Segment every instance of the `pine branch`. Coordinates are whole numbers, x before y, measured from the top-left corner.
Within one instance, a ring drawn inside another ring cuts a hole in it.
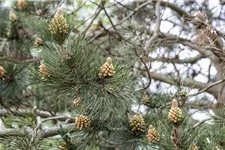
[[[41,139],[42,138],[46,138],[51,137],[57,135],[59,135],[59,131],[60,132],[62,128],[63,130],[69,132],[67,131],[73,132],[78,131],[73,127],[75,127],[74,124],[71,124],[67,125],[63,125],[62,127],[58,126],[57,127],[53,127],[46,129],[40,130]],[[28,134],[33,134],[31,133],[35,132],[30,129],[21,130],[19,129],[6,129],[2,131],[1,129],[0,133],[0,137],[5,138],[3,137],[12,136],[26,136]]]
[[[5,56],[4,57],[0,57],[0,62],[3,61],[7,61],[15,63],[31,63],[38,62],[41,60],[38,58],[24,59],[16,59]]]
[[[181,140],[180,142],[180,136],[179,125],[175,123],[174,124],[172,132],[172,142],[174,143],[175,149],[176,150],[180,150],[180,146],[181,142],[180,144]]]
[[[20,116],[18,117],[27,116],[32,116],[36,115],[41,117],[43,118],[47,118],[42,121],[43,122],[49,120],[54,120],[74,122],[74,118],[72,118],[69,116],[58,114],[58,113],[53,116],[50,112],[41,110],[35,110],[35,113],[33,109],[10,109],[10,111],[5,109],[0,109],[0,116],[4,116],[12,114],[15,116]]]

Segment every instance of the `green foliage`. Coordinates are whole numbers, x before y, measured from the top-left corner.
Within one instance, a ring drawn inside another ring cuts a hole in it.
[[[3,65],[6,71],[4,78],[4,80],[0,80],[0,98],[6,101],[6,104],[8,100],[9,102],[14,104],[18,103],[18,99],[19,101],[23,95],[23,91],[24,91],[27,83],[27,79],[26,74],[27,69],[25,65],[20,65],[12,63],[6,63]]]
[[[97,76],[100,70],[100,66],[104,63],[98,56],[93,54],[99,54],[97,47],[91,44],[87,43],[86,39],[79,37],[75,39],[68,40],[68,44],[65,48],[68,53],[68,58],[63,58],[63,54],[61,52],[61,47],[58,45],[50,43],[46,43],[43,48],[41,55],[42,61],[47,67],[49,75],[45,78],[43,83],[50,86],[50,87],[61,99],[68,97],[72,99],[72,100],[78,97],[81,97],[82,103],[82,108],[85,108],[87,113],[92,116],[106,116],[110,113],[114,114],[122,111],[124,112],[127,107],[133,99],[133,94],[129,88],[131,78],[123,65],[119,65],[119,62],[113,61],[115,68],[116,74],[111,78],[107,78],[101,79]]]
[[[212,110],[215,112],[208,121],[198,122],[191,117],[188,109],[185,108],[186,94],[182,95],[179,93],[184,89],[188,92],[187,86],[195,89],[194,85],[188,85],[170,75],[168,79],[170,83],[175,85],[176,94],[170,95],[158,92],[152,94],[149,88],[143,90],[143,85],[146,84],[143,73],[147,71],[141,61],[139,68],[135,68],[135,63],[139,62],[143,55],[143,43],[142,34],[149,34],[145,27],[146,23],[136,28],[135,20],[131,20],[128,26],[122,28],[118,26],[109,28],[107,31],[102,32],[99,36],[107,35],[104,40],[100,38],[97,42],[88,37],[94,38],[88,35],[97,28],[104,28],[96,21],[99,19],[106,29],[113,24],[105,14],[103,9],[111,6],[110,2],[106,2],[105,7],[100,7],[93,3],[89,2],[83,6],[84,2],[80,0],[76,4],[76,10],[64,16],[70,27],[67,34],[52,34],[49,28],[51,21],[57,14],[58,8],[61,4],[57,2],[35,2],[29,1],[25,9],[19,10],[15,1],[13,7],[18,19],[15,21],[10,21],[8,16],[9,10],[0,7],[0,37],[5,40],[1,40],[0,59],[0,64],[6,71],[0,83],[0,103],[7,110],[6,115],[0,117],[4,122],[5,127],[20,132],[9,135],[0,136],[0,142],[4,144],[5,149],[13,150],[18,149],[41,150],[63,146],[69,150],[96,150],[106,148],[114,148],[118,147],[122,150],[144,149],[149,150],[169,150],[176,149],[174,141],[171,138],[175,127],[179,132],[179,145],[181,150],[189,150],[192,144],[196,144],[199,149],[211,150],[217,147],[225,148],[224,138],[225,140],[225,114],[224,108],[220,110]],[[171,105],[171,100],[175,96],[178,100],[184,116],[183,120],[179,123],[175,124],[168,119],[168,112]],[[137,135],[131,130],[130,120],[133,115],[140,112],[143,116],[145,123],[144,131]],[[115,73],[112,77],[100,77],[99,74],[101,67],[111,55]],[[92,12],[87,12],[88,16],[92,15],[93,9],[102,10],[99,14],[99,18],[94,18],[93,23],[89,27],[85,25],[90,22],[92,18],[85,20],[80,19],[79,7],[83,7],[86,10],[92,10]],[[36,119],[38,113],[26,112],[30,114],[21,113],[19,109],[28,109],[37,110],[35,108],[47,111],[48,115],[44,114],[41,123],[43,128],[37,129],[38,123]],[[75,129],[74,118],[80,115],[86,115],[90,120],[90,126],[86,127],[82,126],[82,129]],[[160,135],[160,139],[157,143],[148,141],[147,137],[149,125],[153,125]],[[56,126],[60,126],[59,136],[45,138],[40,133],[45,133],[48,129]],[[40,38],[44,41],[43,45],[34,48],[33,42],[36,37]],[[161,39],[151,45],[149,52],[154,51],[161,43]],[[66,117],[70,120],[57,120],[54,116]],[[46,74],[41,73],[39,65],[45,65],[44,70]],[[81,99],[80,105],[73,104],[74,99]],[[72,125],[70,130],[66,130],[62,127],[67,124]],[[84,29],[88,29],[86,36],[78,33],[84,33]],[[145,101],[142,95],[146,95],[149,99]],[[140,107],[134,111],[132,106]],[[74,3],[70,0],[68,4]],[[121,34],[121,38],[116,38]],[[101,1],[95,1],[100,4]],[[116,14],[121,12],[112,12]]]

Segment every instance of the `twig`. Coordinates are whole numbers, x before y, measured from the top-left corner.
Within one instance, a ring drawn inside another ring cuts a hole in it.
[[[195,96],[202,93],[206,91],[214,86],[215,86],[224,82],[225,80],[225,78],[222,79],[207,86],[198,92],[194,94],[187,95],[187,97],[190,97]]]
[[[144,7],[153,2],[151,1],[152,0],[148,1],[142,4],[134,9],[133,12],[132,12],[126,17],[122,20],[120,21],[116,24],[114,25],[116,26],[121,24],[127,20],[131,17],[137,12]],[[112,28],[111,26],[110,30]]]
[[[147,53],[147,51],[148,49],[153,42],[158,36],[160,31],[160,21],[161,23],[160,14],[160,9],[159,9],[161,1],[159,0],[158,0],[156,4],[155,13],[157,18],[156,21],[155,30],[153,31],[153,35],[148,41],[147,39],[144,49]]]
[[[186,86],[190,86],[194,88],[204,89],[204,88],[209,85],[206,83],[196,81],[189,78],[185,78],[187,79],[181,79],[181,80],[184,84]],[[174,83],[167,75],[159,74],[160,73],[151,72],[151,75],[153,79],[161,81],[166,83],[171,84],[173,85]],[[217,89],[213,87],[212,88],[206,89],[206,92],[210,93],[214,95],[216,92],[217,94]],[[178,77],[174,77],[175,80],[179,80],[176,78],[180,78]]]
[[[161,0],[158,0],[156,4],[155,13],[157,18],[156,21],[155,29],[152,37],[148,40],[147,40],[145,45],[143,49],[143,56],[142,60],[141,60],[145,67],[148,74],[149,81],[147,85],[144,89],[146,89],[150,86],[152,78],[149,70],[150,70],[146,64],[147,60],[149,56],[148,55],[148,50],[150,46],[153,42],[158,36],[160,31],[160,24],[161,20],[160,15],[160,6]]]
[[[55,116],[53,117],[49,117],[41,121],[43,122],[40,123],[43,123],[50,120],[56,120],[65,119],[66,122],[69,118],[69,120],[73,120],[74,123],[74,118],[65,116]]]
[[[75,14],[77,12],[82,8],[83,8],[83,7],[87,2],[89,0],[86,0],[82,5],[72,12],[68,14],[67,15],[67,16]]]
[[[56,8],[54,12],[51,16],[50,18],[53,18],[56,13],[61,6],[64,2],[64,0],[61,0],[61,1]]]
[[[126,17],[122,20],[115,24],[113,25],[116,26],[120,25],[131,17],[137,12],[144,7],[151,3],[152,3],[152,1],[148,1],[144,3],[134,9],[132,13],[131,13]],[[103,32],[101,32],[99,33],[93,37],[90,41],[91,44],[96,38],[97,38],[101,35],[102,35]],[[107,29],[110,30],[113,28],[113,27],[112,26]]]
[[[105,27],[104,26],[100,20],[99,22],[99,26],[101,27],[108,33],[120,41],[121,41],[121,37],[118,37],[115,35]],[[117,33],[117,35],[118,35],[118,34]]]
[[[119,31],[118,33],[115,25],[114,25],[111,19],[111,18],[107,12],[104,6],[103,9],[107,17],[113,28],[116,32],[119,37],[119,39],[122,39],[122,37],[119,33]]]
[[[104,5],[106,1],[102,0],[104,1],[101,1],[100,5],[101,7],[98,7],[98,11],[97,9],[96,12],[94,16],[89,24],[81,33],[81,34],[85,34],[89,28],[90,28],[94,21],[100,13],[102,10],[102,8]]]
[[[128,7],[120,2],[116,1],[113,1],[127,9],[128,10],[134,11],[133,10],[133,9]]]

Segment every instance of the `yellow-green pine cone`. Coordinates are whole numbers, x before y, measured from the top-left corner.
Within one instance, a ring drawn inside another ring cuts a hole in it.
[[[3,66],[0,66],[0,77],[1,79],[4,75],[6,71],[5,70]]]
[[[186,96],[187,94],[187,92],[185,91],[180,91],[180,95],[182,96]]]
[[[146,104],[150,102],[150,98],[145,94],[143,97],[143,103]]]
[[[178,101],[175,99],[173,99],[172,102],[171,107],[178,107]]]
[[[57,150],[68,150],[66,144],[67,143],[63,143],[62,145],[58,147],[59,149]]]
[[[57,15],[54,17],[49,25],[49,29],[52,35],[56,35],[61,36],[59,35],[64,35],[68,34],[69,30],[69,26],[66,21],[62,14],[61,10],[62,11],[61,9],[60,9]]]
[[[74,105],[78,107],[79,106],[81,106],[81,98],[79,97],[75,99],[74,98],[73,104],[74,102]]]
[[[16,14],[11,11],[9,14],[9,18],[11,22],[12,21],[13,22],[17,20],[17,16],[15,15]]]
[[[223,150],[223,148],[219,146],[216,146],[215,149],[212,150]]]
[[[50,74],[48,74],[48,70],[46,65],[42,63],[39,67],[39,74],[43,80],[45,78]]]
[[[34,44],[34,46],[38,47],[38,46],[43,44],[43,40],[40,38],[36,38]]]
[[[169,109],[169,114],[168,115],[169,119],[175,123],[176,123],[182,120],[183,117],[181,109],[178,107],[171,107],[170,111]]]
[[[151,125],[149,125],[149,127],[147,137],[148,141],[152,142],[156,142],[160,140],[160,136],[157,130]]]
[[[198,149],[197,145],[193,144],[192,143],[191,150],[198,150]]]
[[[145,122],[141,115],[139,114],[137,114],[133,116],[130,122],[130,127],[132,132],[136,135],[138,135],[142,132],[144,132],[145,126]]]
[[[27,6],[27,2],[24,0],[18,0],[17,3],[18,10],[19,9],[25,9]]]
[[[90,123],[91,123],[89,118],[88,117],[88,116],[81,115],[75,118],[75,127],[80,130],[84,130],[82,129],[86,128],[90,127]]]
[[[112,77],[115,73],[114,68],[112,63],[112,59],[109,57],[108,57],[105,63],[101,66],[100,71],[98,75],[100,76],[98,77]]]

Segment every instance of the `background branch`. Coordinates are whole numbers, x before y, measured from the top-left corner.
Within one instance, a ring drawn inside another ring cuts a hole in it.
[[[179,79],[178,77],[173,77],[173,79],[177,80],[179,80],[184,84],[182,85],[190,87],[194,88],[203,89],[208,86],[210,86],[206,83],[204,83],[192,80],[193,79]],[[166,83],[174,85],[174,84],[173,80],[172,80],[167,76],[162,74],[151,72],[151,75],[154,80],[158,80]],[[217,89],[216,87],[212,87],[212,88],[207,89],[204,91],[208,92],[213,95],[216,95]]]

